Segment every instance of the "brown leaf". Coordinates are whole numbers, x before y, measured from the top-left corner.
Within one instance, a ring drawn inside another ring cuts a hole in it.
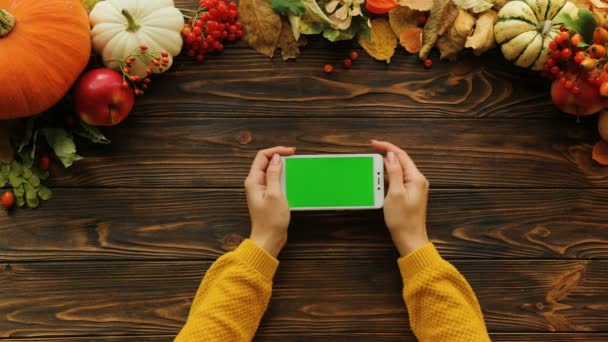
[[[388,64],[394,54],[397,43],[397,38],[392,29],[388,21],[384,18],[376,18],[371,21],[371,41],[367,41],[364,37],[358,36],[358,42],[368,53],[371,56],[378,60],[385,60]]]
[[[422,46],[422,36],[423,32],[422,28],[416,26],[412,26],[404,30],[400,35],[400,44],[410,53],[418,53]]]
[[[282,24],[281,31],[278,42],[278,47],[281,51],[282,60],[295,59],[300,55],[300,46],[305,46],[307,43],[306,39],[304,35],[300,36],[300,38],[297,42],[294,36],[292,28],[290,23],[284,16],[281,20]]]
[[[442,19],[438,29],[438,36],[442,36],[447,33],[451,26],[453,25],[454,21],[458,15],[458,8],[454,3],[450,2]]]
[[[399,7],[389,12],[389,22],[393,31],[399,38],[400,43],[408,52],[413,53],[419,52],[422,45],[422,29],[417,26],[417,18],[420,14],[419,12],[406,7]]]
[[[10,139],[14,129],[14,121],[0,121],[0,161],[4,163],[8,164],[12,163],[14,156],[14,151]]]
[[[407,7],[413,10],[422,11],[430,11],[433,5],[433,2],[428,0],[398,0],[398,3],[400,6]]]
[[[459,52],[463,50],[467,39],[473,30],[475,23],[475,18],[465,10],[459,9],[459,13],[448,33],[439,38],[436,45],[441,54],[441,59],[452,59],[456,58]]]
[[[398,36],[408,27],[417,26],[417,17],[419,14],[418,12],[407,7],[397,7],[389,12],[389,22],[394,33]]]
[[[430,51],[435,44],[439,36],[439,32],[449,8],[452,3],[450,0],[433,0],[433,5],[428,18],[424,27],[423,36],[423,45],[420,51],[419,58],[421,59],[425,59],[429,56]]]
[[[605,1],[599,0],[588,0],[588,1],[593,7],[597,9],[601,9],[605,10],[608,9],[608,5]]]
[[[242,22],[244,34],[243,39],[250,46],[260,52],[272,58],[281,32],[281,19],[279,15],[274,12],[270,5],[270,1],[266,0],[240,0],[239,5],[240,21]]]
[[[494,46],[495,45],[494,26],[498,13],[492,10],[487,10],[479,15],[475,23],[475,29],[472,35],[466,39],[465,48],[473,48],[474,54],[478,56]]]

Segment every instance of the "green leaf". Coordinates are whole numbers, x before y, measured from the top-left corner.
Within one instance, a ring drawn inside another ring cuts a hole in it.
[[[22,164],[19,163],[15,161],[16,162],[11,163],[10,169],[10,173],[14,174],[16,176],[21,176],[23,173],[23,168]]]
[[[75,129],[74,133],[89,140],[94,143],[101,144],[109,144],[111,141],[105,137],[105,135],[96,127],[89,125],[82,121],[80,121],[81,126],[76,131]]]
[[[31,169],[27,168],[25,168],[23,174],[23,178],[24,178],[29,180],[32,176],[33,174]]]
[[[579,8],[577,18],[573,19],[568,13],[563,13],[554,21],[558,23],[561,22],[568,29],[574,31],[582,36],[585,43],[592,43],[593,39],[593,33],[597,26],[598,26],[592,12],[587,9]]]
[[[11,173],[8,178],[9,182],[13,188],[21,186],[23,183],[23,178],[14,174],[15,173]]]
[[[304,3],[300,0],[271,0],[271,6],[274,11],[279,14],[283,16],[287,16],[292,15],[297,16],[301,16],[305,13],[305,8]]]
[[[28,180],[30,185],[32,185],[34,187],[38,187],[40,184],[40,178],[38,176],[34,175],[32,175]]]
[[[23,185],[22,185],[18,187],[14,187],[13,191],[16,199],[16,202],[19,207],[23,207],[25,204],[25,198],[24,200],[25,191]]]
[[[0,167],[0,172],[4,177],[8,177],[9,173],[10,173],[11,167],[9,164],[6,164],[2,163]]]
[[[6,186],[7,182],[7,178],[1,174],[0,175],[0,188],[2,188]]]
[[[38,195],[40,198],[41,199],[46,201],[52,198],[52,191],[48,188],[42,185],[38,191]]]
[[[37,198],[37,191],[34,187],[27,183],[24,183],[25,195],[26,199],[29,200],[36,198]]]
[[[43,171],[37,168],[33,168],[32,171],[40,180],[44,180],[48,179],[49,175],[50,175],[48,171]]]
[[[69,167],[76,161],[84,159],[76,153],[76,147],[72,136],[63,129],[55,128],[44,128],[39,131],[41,135],[45,136],[48,144],[54,150],[55,154],[61,161],[65,167]]]
[[[26,197],[26,199],[28,207],[33,209],[38,207],[40,204],[40,202],[37,196],[32,198]]]

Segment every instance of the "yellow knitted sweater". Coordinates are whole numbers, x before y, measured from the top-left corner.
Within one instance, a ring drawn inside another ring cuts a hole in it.
[[[187,322],[175,340],[177,342],[218,341],[222,342],[243,341],[250,341],[254,336],[261,318],[267,307],[272,292],[272,279],[279,262],[250,240],[246,240],[233,252],[227,253],[216,261],[207,272],[195,296]],[[404,284],[403,296],[407,304],[412,330],[420,341],[490,341],[478,302],[470,286],[460,273],[439,255],[433,244],[430,243],[398,261]]]

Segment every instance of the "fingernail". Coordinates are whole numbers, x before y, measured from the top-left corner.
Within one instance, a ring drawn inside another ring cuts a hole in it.
[[[275,153],[272,158],[271,160],[271,164],[276,165],[278,165],[280,162],[280,158],[279,154],[277,154]]]
[[[296,149],[296,147],[289,147],[295,151]]]
[[[372,142],[370,143],[375,143],[378,141],[374,139],[369,140]]]
[[[396,163],[395,162],[395,156],[394,152],[390,151],[387,154],[387,158],[390,164]]]

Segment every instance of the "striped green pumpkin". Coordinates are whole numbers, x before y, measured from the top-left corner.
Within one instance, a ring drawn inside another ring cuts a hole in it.
[[[497,43],[501,44],[501,50],[505,58],[520,67],[536,70],[542,69],[551,52],[547,45],[560,33],[559,29],[562,23],[558,18],[563,13],[567,13],[575,19],[579,10],[575,5],[566,0],[515,0],[509,2],[499,11],[497,20],[494,27],[494,32]]]

